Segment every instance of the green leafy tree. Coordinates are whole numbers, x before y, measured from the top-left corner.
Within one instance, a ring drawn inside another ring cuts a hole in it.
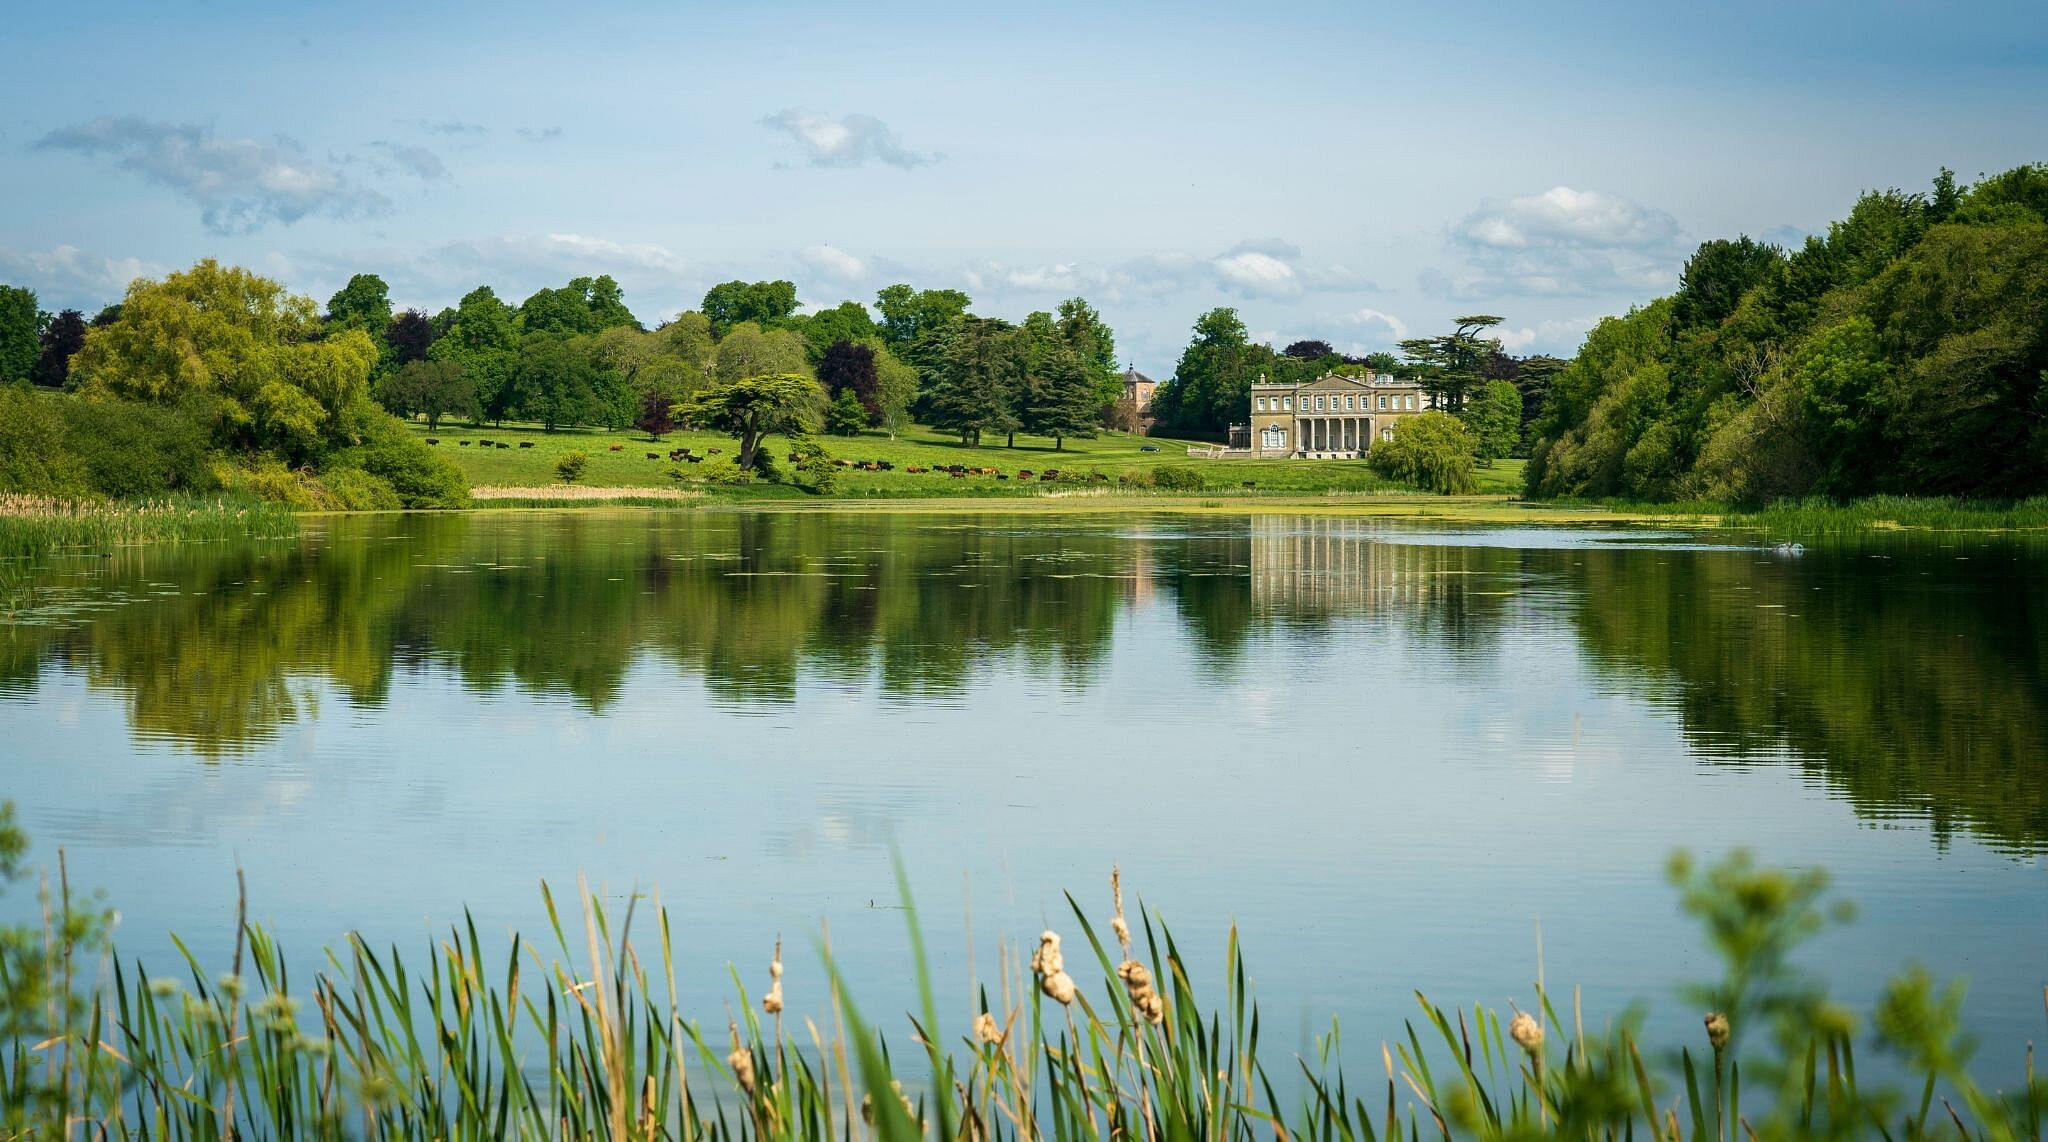
[[[321,338],[321,323],[312,299],[289,294],[279,283],[209,259],[157,282],[144,279],[131,283],[118,320],[91,333],[71,362],[80,392],[172,403],[200,394],[216,401],[221,435],[227,443],[274,452],[293,465],[316,461],[323,452],[354,440],[365,416],[379,415],[369,400],[368,379],[378,351],[361,329],[347,329]]]
[[[1456,416],[1433,410],[1399,420],[1392,439],[1376,442],[1368,453],[1368,462],[1374,471],[1396,481],[1441,494],[1470,494],[1476,486],[1473,474],[1476,439]]]
[[[750,377],[781,373],[811,374],[807,344],[800,335],[785,329],[764,329],[749,321],[731,327],[718,343],[713,373],[720,382],[732,382]]]
[[[35,294],[26,288],[0,285],[0,384],[28,378],[34,369],[39,356],[43,319]]]
[[[967,318],[954,330],[925,395],[925,421],[933,426],[958,433],[965,444],[979,446],[983,432],[1010,433],[1019,425],[1016,409],[1025,374],[1025,357],[1017,328],[999,319]]]
[[[1201,316],[1195,324],[1191,343],[1183,352],[1173,377],[1155,392],[1153,410],[1156,417],[1174,427],[1205,433],[1218,433],[1231,423],[1244,421],[1249,415],[1249,394],[1258,356],[1252,350],[1245,326],[1233,308],[1215,308]]]
[[[1118,366],[1114,332],[1103,320],[1099,312],[1083,298],[1074,297],[1060,303],[1057,312],[1057,331],[1060,339],[1075,356],[1091,388],[1097,420],[1123,393],[1122,373]]]
[[[585,451],[575,450],[563,454],[556,461],[554,467],[557,478],[566,484],[574,484],[582,478],[588,466],[590,458]]]
[[[833,345],[842,341],[859,344],[874,342],[880,338],[881,332],[866,307],[858,302],[847,300],[830,309],[823,309],[809,316],[803,323],[802,332],[811,349],[813,360],[820,363]]]
[[[769,327],[786,321],[797,307],[796,286],[787,280],[748,282],[735,280],[714,285],[704,296],[702,310],[715,336],[722,338],[735,326],[746,323]]]
[[[443,334],[430,345],[429,357],[460,363],[475,385],[482,415],[495,422],[513,413],[518,402],[513,383],[513,371],[519,355],[519,338],[514,311],[495,295],[489,286],[480,287],[465,295],[454,310],[446,314]]]
[[[604,422],[609,398],[616,384],[616,376],[600,369],[592,360],[585,340],[556,334],[531,334],[522,340],[511,386],[515,401],[508,413],[540,421],[548,432],[564,426]]]
[[[886,286],[877,293],[877,311],[881,314],[880,330],[884,343],[899,357],[916,365],[919,348],[964,318],[971,300],[966,293],[955,290],[917,290],[905,283]]]
[[[326,321],[332,327],[362,330],[374,336],[382,333],[392,321],[392,308],[387,284],[378,275],[360,273],[352,276],[346,285],[329,299]]]
[[[756,469],[762,440],[770,434],[802,434],[814,431],[824,396],[816,381],[800,373],[779,373],[716,383],[677,408],[677,415],[688,424],[728,434],[738,442],[737,466],[742,472]]]
[[[50,320],[40,338],[39,353],[31,378],[37,385],[56,388],[64,386],[68,380],[71,359],[83,345],[89,328],[81,311],[67,308]]]
[[[1483,465],[1491,466],[1494,460],[1506,456],[1513,450],[1520,436],[1522,405],[1521,395],[1510,380],[1496,379],[1487,382],[1474,399],[1468,402],[1461,417],[1475,439],[1475,456]]]
[[[1408,339],[1400,342],[1400,348],[1408,358],[1410,371],[1420,377],[1423,387],[1440,408],[1453,412],[1461,410],[1469,396],[1483,384],[1483,365],[1500,351],[1498,342],[1479,337],[1484,331],[1503,322],[1501,316],[1481,314],[1455,317],[1453,333],[1434,337]]]
[[[387,410],[398,416],[425,416],[429,431],[438,431],[441,419],[449,414],[476,415],[476,390],[458,361],[415,360],[385,376],[376,387],[376,398]]]
[[[1715,326],[1733,314],[1744,293],[1777,278],[1784,266],[1779,249],[1742,236],[1733,241],[1718,239],[1702,243],[1683,268],[1673,313],[1674,320],[1686,326]]]
[[[1036,362],[1027,383],[1020,417],[1024,431],[1054,438],[1056,451],[1062,450],[1065,437],[1094,437],[1101,418],[1100,389],[1080,355],[1067,345],[1056,344]]]
[[[1367,354],[1361,361],[1375,372],[1384,375],[1395,375],[1401,367],[1401,362],[1394,354],[1384,351],[1378,351]]]
[[[921,379],[917,370],[899,359],[884,346],[875,345],[879,416],[878,422],[893,438],[910,423],[910,411],[920,396]]]
[[[868,414],[852,388],[842,390],[827,408],[825,416],[825,430],[831,434],[851,437],[858,435],[868,425]]]

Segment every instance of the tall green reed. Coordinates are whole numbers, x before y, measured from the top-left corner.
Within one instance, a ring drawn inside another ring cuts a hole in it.
[[[695,1139],[1142,1139],[1645,1138],[2040,1137],[2048,1089],[2028,1068],[2025,1089],[2004,1095],[1973,1082],[1955,987],[1910,970],[1890,986],[1874,1012],[1867,1041],[1925,1081],[1904,1094],[1857,1076],[1857,1026],[1791,958],[1799,943],[1840,918],[1819,877],[1761,868],[1742,854],[1703,869],[1674,861],[1673,884],[1724,968],[1690,997],[1715,1006],[1701,1043],[1646,1050],[1640,1008],[1589,1031],[1575,990],[1567,1023],[1539,976],[1530,1012],[1440,1007],[1418,993],[1418,1015],[1377,1052],[1385,1077],[1346,1070],[1336,1024],[1301,1056],[1265,1047],[1237,932],[1229,933],[1217,992],[1199,990],[1168,927],[1142,908],[1131,925],[1114,878],[1109,940],[1070,897],[1078,957],[1093,958],[1092,984],[1075,981],[1056,935],[1030,968],[1007,946],[957,1040],[944,1033],[907,879],[898,869],[919,993],[918,1013],[893,1035],[863,1017],[824,933],[818,941],[824,1019],[785,1020],[779,944],[758,1002],[736,972],[723,1028],[684,1015],[669,914],[654,893],[614,908],[581,883],[571,912],[543,885],[548,932],[489,951],[469,916],[421,955],[349,939],[308,982],[291,978],[282,951],[262,926],[241,921],[229,971],[211,976],[181,942],[178,970],[162,977],[112,955],[103,905],[75,901],[63,880],[43,894],[45,920],[1,941],[0,1135],[222,1139],[232,1137]],[[18,832],[0,815],[0,873],[19,874]]]

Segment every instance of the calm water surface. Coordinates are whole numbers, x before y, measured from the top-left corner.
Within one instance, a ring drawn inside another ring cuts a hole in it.
[[[1551,984],[1585,983],[1589,1018],[1645,998],[1672,1035],[1697,1031],[1674,986],[1712,971],[1661,879],[1668,853],[1750,846],[1771,863],[1827,866],[1862,916],[1815,948],[1842,998],[1862,1003],[1908,959],[1972,980],[1969,1013],[1995,1075],[2017,1074],[2024,1040],[2041,1037],[2048,932],[2048,549],[1998,541],[1869,543],[1790,556],[1681,533],[1439,528],[1317,517],[851,515],[572,512],[319,520],[297,542],[85,552],[0,572],[19,609],[0,625],[0,797],[15,799],[43,857],[66,848],[73,881],[108,889],[124,954],[166,961],[174,928],[203,955],[226,955],[237,861],[247,868],[253,907],[305,960],[352,929],[416,949],[468,907],[485,930],[541,929],[538,883],[661,889],[708,1020],[721,1015],[726,961],[759,978],[777,933],[801,947],[824,920],[870,1012],[907,1008],[907,957],[888,854],[901,850],[961,1023],[970,973],[992,974],[996,941],[1072,926],[1061,890],[1103,913],[1113,863],[1204,967],[1239,923],[1271,1035],[1304,1044],[1339,1015],[1355,1045],[1398,1033],[1418,988],[1448,1003],[1530,1001],[1539,924]],[[808,1010],[823,989],[805,954],[792,958],[791,1004]]]

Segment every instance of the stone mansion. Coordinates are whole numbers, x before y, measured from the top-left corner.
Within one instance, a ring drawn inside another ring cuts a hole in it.
[[[1367,373],[1363,378],[1329,373],[1303,384],[1270,383],[1263,375],[1251,388],[1250,424],[1231,426],[1227,455],[1260,458],[1310,458],[1339,459],[1361,457],[1376,440],[1390,440],[1400,420],[1433,407],[1418,381]]]

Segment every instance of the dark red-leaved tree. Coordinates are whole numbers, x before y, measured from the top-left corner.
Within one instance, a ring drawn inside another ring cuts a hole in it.
[[[818,380],[825,385],[829,396],[836,399],[841,392],[851,389],[867,413],[869,425],[881,423],[882,409],[879,396],[879,377],[874,350],[871,346],[839,339],[827,347],[817,370]]]

